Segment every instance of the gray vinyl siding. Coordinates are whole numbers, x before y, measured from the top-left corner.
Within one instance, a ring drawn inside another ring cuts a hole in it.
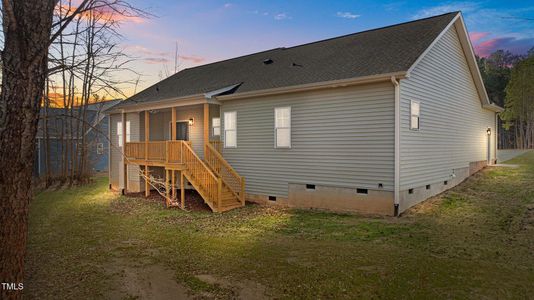
[[[110,182],[114,188],[118,189],[121,183],[120,179],[121,175],[121,166],[122,160],[121,151],[118,147],[117,123],[121,121],[121,114],[110,114],[110,139],[111,143],[110,148],[110,154],[111,154],[109,162],[110,178]]]
[[[341,187],[378,189],[379,182],[383,184],[385,190],[393,190],[394,128],[394,89],[390,82],[347,88],[339,88],[303,93],[272,96],[242,100],[225,101],[221,107],[222,138],[224,138],[224,112],[237,111],[237,148],[225,148],[222,153],[228,161],[246,180],[247,193],[288,197],[288,183],[303,183]],[[291,106],[291,149],[274,149],[274,107]]]
[[[401,190],[418,187],[450,179],[453,169],[468,167],[470,162],[487,160],[487,140],[486,129],[490,127],[495,135],[495,113],[487,110],[483,109],[455,29],[451,27],[437,42],[415,68],[409,78],[401,80],[400,87],[401,97],[400,182]],[[410,100],[420,101],[420,127],[418,131],[410,130]],[[491,139],[491,157],[494,157],[494,135]]]

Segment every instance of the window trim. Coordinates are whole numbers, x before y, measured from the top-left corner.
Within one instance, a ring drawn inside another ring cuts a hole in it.
[[[122,138],[123,132],[123,128],[122,121],[117,121],[117,132],[118,142],[117,144],[119,148],[123,147],[123,136]]]
[[[96,146],[96,154],[99,155],[103,155],[104,153],[104,144],[102,143],[97,143]]]
[[[212,120],[212,136],[214,137],[216,136],[220,137],[221,135],[221,118],[219,117],[213,117]],[[217,119],[219,120],[219,125],[217,126],[214,125],[214,120]],[[219,129],[219,133],[217,134],[215,134],[215,129],[217,128]]]
[[[292,112],[291,106],[282,106],[280,107],[274,107],[274,148],[277,149],[291,149],[292,147],[291,123],[292,117],[291,118]],[[276,110],[279,109],[288,109],[289,111],[289,126],[287,127],[276,128]],[[278,128],[279,129],[288,129],[289,131],[289,145],[287,146],[278,146],[277,133]]]
[[[235,111],[227,111],[229,112],[224,112],[223,116],[224,120],[224,140],[223,147],[227,149],[237,148],[237,112]],[[230,114],[233,113],[235,117],[235,128],[233,129],[227,129],[226,119],[225,115],[227,114]],[[228,146],[227,143],[227,131],[235,131],[235,145],[233,146]]]
[[[123,130],[125,130],[124,134],[126,134],[126,141],[127,143],[131,141],[131,122],[128,120],[126,120],[126,128],[123,128],[122,119],[121,121],[117,121],[117,132],[118,142],[117,144],[119,148],[123,147]]]
[[[191,127],[194,127],[191,125],[189,125],[189,121],[188,119],[186,120],[176,120],[176,122],[175,126],[179,123],[187,123],[188,128],[187,137],[187,141],[190,141],[191,133]],[[172,140],[172,121],[171,119],[168,123],[168,130],[169,128],[168,135],[168,140]]]
[[[420,101],[412,100],[410,100],[410,107],[409,126],[410,130],[415,131],[419,131],[421,126],[421,116],[420,118],[421,112],[421,106]],[[419,108],[419,112],[417,115],[413,114],[412,109],[412,105],[413,103],[417,103]],[[417,117],[418,122],[417,123],[417,127],[412,127],[412,119],[413,117]]]

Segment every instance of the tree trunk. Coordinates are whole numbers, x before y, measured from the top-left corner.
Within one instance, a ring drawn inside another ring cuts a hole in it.
[[[53,11],[56,0],[27,0],[23,1],[3,0],[2,7],[4,38],[4,48],[2,52],[2,87],[0,95],[0,220],[0,281],[4,283],[23,283],[24,259],[26,247],[28,208],[31,192],[31,179],[35,150],[35,140],[40,104],[42,99],[47,70],[48,45],[50,40]],[[23,291],[1,289],[0,299],[20,299]]]

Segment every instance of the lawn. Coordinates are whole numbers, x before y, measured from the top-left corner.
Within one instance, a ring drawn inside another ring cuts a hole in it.
[[[25,298],[74,299],[99,298],[111,299],[178,298],[379,298],[528,298],[534,296],[534,151],[512,160],[520,168],[488,168],[478,173],[462,184],[412,209],[399,218],[362,216],[311,211],[270,208],[254,205],[222,214],[164,209],[161,204],[143,199],[122,197],[107,190],[107,178],[98,178],[90,186],[41,192],[31,204]]]

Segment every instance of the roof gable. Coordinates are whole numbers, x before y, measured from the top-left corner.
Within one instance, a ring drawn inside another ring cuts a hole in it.
[[[450,28],[454,26],[457,34],[473,80],[482,105],[485,108],[497,112],[502,112],[504,109],[491,102],[487,94],[484,83],[477,64],[473,48],[461,13],[457,13],[455,17],[452,20],[442,31],[429,46],[419,57],[408,70],[406,76],[409,77],[411,73],[422,60],[432,49],[435,45]]]

